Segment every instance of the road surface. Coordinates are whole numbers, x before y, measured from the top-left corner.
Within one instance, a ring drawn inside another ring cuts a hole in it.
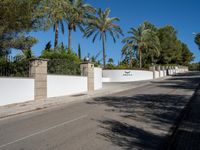
[[[91,99],[76,103],[65,105],[61,107],[29,113],[0,120],[0,149],[5,150],[120,150],[143,149],[166,149],[171,132],[171,127],[175,122],[181,111],[188,102],[200,80],[200,73],[187,73],[187,74],[160,81],[156,81],[149,85],[108,96]]]

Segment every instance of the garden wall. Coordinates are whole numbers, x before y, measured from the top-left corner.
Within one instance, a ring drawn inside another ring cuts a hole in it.
[[[153,73],[152,71],[138,70],[103,70],[103,76],[104,80],[102,81],[107,82],[126,82],[137,81],[153,79]],[[158,72],[156,72],[156,76],[158,76]]]
[[[56,97],[70,95],[77,94],[85,92],[87,92],[87,77],[80,76],[76,76],[58,75],[47,75],[47,96],[48,98],[52,97]]]
[[[155,77],[158,78],[159,78],[159,71],[155,71]]]
[[[94,71],[94,89],[97,90],[102,88],[102,68],[96,68],[95,66]]]
[[[34,79],[26,78],[5,78],[1,77],[0,80],[0,106],[5,105],[17,103],[33,100],[34,100]]]
[[[161,77],[165,77],[166,75],[166,70],[163,71],[162,69],[160,72]]]

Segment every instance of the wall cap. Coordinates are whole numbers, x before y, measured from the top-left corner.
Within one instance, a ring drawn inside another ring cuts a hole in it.
[[[95,64],[92,62],[83,62],[80,64]]]
[[[37,58],[33,58],[29,60],[32,61],[36,61],[34,60],[45,61],[49,61],[49,59]]]

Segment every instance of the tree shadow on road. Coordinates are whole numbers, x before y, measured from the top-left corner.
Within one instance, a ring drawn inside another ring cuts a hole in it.
[[[100,135],[104,137],[107,141],[111,141],[112,143],[113,144],[118,146],[122,148],[123,149],[129,150],[134,149],[153,149],[162,147],[161,143],[158,142],[164,137],[156,135],[146,131],[140,128],[135,127],[129,124],[120,122],[121,121],[111,120],[112,119],[109,120],[99,121],[100,125],[101,123],[101,128],[103,128],[105,132],[101,133],[97,133]]]
[[[154,82],[154,84],[159,84],[156,86],[163,88],[178,89],[183,89],[192,91],[195,90],[196,86],[195,87],[195,83],[199,83],[199,81],[195,80],[189,80],[188,82],[186,78],[184,81],[184,79],[180,81],[183,83],[175,82],[172,80],[167,80],[167,83],[166,81],[164,82]],[[177,80],[175,79],[175,81],[179,81]]]
[[[112,96],[96,98],[93,102],[87,102],[90,104],[100,104],[108,106],[106,110],[112,112],[117,113],[121,116],[121,120],[105,119],[107,120],[99,120],[100,126],[106,131],[98,134],[103,136],[107,140],[120,147],[127,150],[136,148],[137,149],[163,149],[164,144],[162,143],[167,143],[167,137],[163,137],[162,134],[163,133],[169,132],[170,127],[175,123],[177,118],[184,107],[188,101],[188,97],[183,95],[157,94],[141,94],[129,97],[123,96],[125,97],[116,97]]]
[[[171,142],[170,149],[171,150],[189,150],[187,149],[195,150],[199,150],[200,148],[200,144],[199,140],[200,136],[200,109],[199,111],[200,105],[200,91],[198,86],[198,89],[193,97],[190,102],[190,103],[187,108],[187,112],[186,110],[183,116],[181,121],[180,119],[180,123],[178,127],[177,125],[177,130],[175,130],[175,132]]]
[[[151,82],[159,87],[165,88],[178,89],[183,89],[192,90],[196,89],[196,87],[194,83],[199,83],[200,81],[199,73],[193,72],[195,73],[189,72],[191,73],[187,73],[187,77],[184,75],[180,74],[176,76],[174,76],[171,78],[161,81],[153,81]]]
[[[162,94],[158,95],[150,94],[140,94],[135,96],[129,97],[103,97],[97,98],[92,102],[88,102],[91,104],[103,104],[109,107],[107,109],[106,111],[111,111],[115,112],[120,113],[120,116],[131,119],[137,119],[137,118],[146,120],[148,123],[148,120],[152,122],[153,121],[160,123],[172,123],[174,118],[176,118],[176,117],[184,107],[188,101],[188,97],[187,96],[177,95],[172,95]]]
[[[114,118],[107,116],[106,119],[101,120],[97,120],[100,127],[104,130],[97,134],[101,135],[106,140],[119,147],[126,150],[135,149],[147,149],[162,150],[167,148],[169,143],[170,137],[169,131],[172,131],[174,126],[180,121],[180,115],[190,100],[190,96],[183,92],[188,92],[193,91],[196,87],[193,83],[199,83],[199,76],[193,76],[197,74],[189,73],[188,72],[187,76],[175,76],[172,78],[166,80],[153,82],[154,90],[162,89],[160,95],[157,90],[155,94],[151,94],[143,92],[144,88],[140,88],[139,91],[133,90],[133,96],[109,96],[96,98],[92,101],[88,102],[88,104],[95,105],[103,105],[107,107],[105,111],[113,113],[121,117]],[[176,94],[175,93],[176,89],[182,90]],[[168,92],[163,94],[163,90]],[[164,90],[170,88],[171,90]]]

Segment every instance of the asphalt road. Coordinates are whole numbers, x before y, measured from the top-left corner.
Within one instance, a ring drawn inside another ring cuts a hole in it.
[[[87,100],[81,102],[70,104],[57,108],[49,109],[21,115],[1,120],[0,121],[0,149],[5,150],[117,150],[146,149],[165,149],[170,136],[171,127],[175,122],[181,111],[188,102],[200,80],[200,73],[187,73],[186,75],[178,76],[158,82],[156,81],[149,85],[108,96]]]

